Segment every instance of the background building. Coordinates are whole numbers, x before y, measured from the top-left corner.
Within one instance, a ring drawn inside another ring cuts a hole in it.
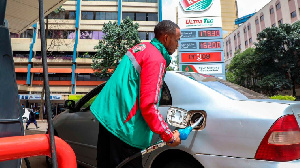
[[[67,99],[69,94],[85,94],[96,86],[102,83],[105,79],[101,79],[93,74],[94,72],[91,66],[92,60],[89,56],[95,53],[94,48],[103,37],[102,28],[104,23],[111,21],[120,23],[122,19],[128,16],[140,25],[138,31],[142,41],[151,40],[154,36],[153,30],[159,19],[159,5],[158,0],[124,0],[120,1],[116,0],[100,0],[96,1],[86,0],[69,0],[62,4],[62,6],[58,9],[46,12],[45,17],[46,29],[49,28],[46,33],[47,39],[47,55],[50,91],[53,98],[51,103],[62,103]],[[41,55],[41,48],[39,28],[39,22],[26,30],[18,31],[11,30],[11,40],[15,65],[16,75],[21,104],[32,107],[37,106],[43,87],[43,75]]]
[[[273,0],[266,4],[263,8],[257,12],[248,20],[242,24],[235,30],[230,34],[224,38],[224,52],[225,64],[228,65],[234,56],[234,54],[237,50],[241,50],[241,52],[250,47],[254,47],[254,42],[257,42],[256,37],[257,39],[257,34],[263,30],[268,27],[272,27],[277,26],[280,24],[285,23],[291,24],[299,20],[300,20],[300,0]]]
[[[105,81],[94,75],[94,71],[91,67],[92,60],[90,56],[97,52],[93,49],[103,37],[102,28],[104,23],[111,21],[120,23],[122,19],[128,16],[140,25],[139,30],[139,35],[142,41],[150,41],[154,36],[154,27],[162,17],[162,0],[69,0],[65,2],[61,0],[56,7],[62,6],[57,9],[51,9],[45,12],[45,17],[46,29],[49,29],[46,33],[47,39],[47,55],[50,91],[53,98],[51,102],[61,103],[68,98],[68,94],[84,94],[90,91],[91,89]],[[42,91],[43,85],[40,35],[39,30],[39,23],[32,22],[31,27],[18,29],[10,29],[17,81],[20,98],[21,103],[27,105],[31,103],[35,106],[39,101],[39,96]],[[233,22],[237,17],[236,0],[221,0],[222,16],[222,23],[225,34],[233,31],[236,27]]]

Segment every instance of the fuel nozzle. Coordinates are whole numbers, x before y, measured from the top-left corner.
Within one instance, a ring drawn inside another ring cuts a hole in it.
[[[204,118],[202,115],[201,115],[199,119],[193,124],[192,125],[187,127],[183,129],[180,129],[178,130],[180,134],[180,139],[182,140],[186,140],[191,131],[198,125],[201,123]]]

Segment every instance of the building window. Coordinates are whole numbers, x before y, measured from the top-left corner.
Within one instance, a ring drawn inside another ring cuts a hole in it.
[[[260,17],[260,21],[263,21],[264,19],[264,15],[261,15]]]
[[[116,12],[96,12],[95,15],[95,20],[117,20],[118,18],[118,13]]]
[[[84,20],[94,20],[94,12],[81,12],[81,19]]]
[[[58,73],[54,74],[56,73],[52,74],[50,74],[48,75],[49,81],[71,81],[71,79],[72,75],[70,74]],[[43,79],[43,74],[41,73],[37,73],[33,75],[33,80],[36,81],[42,81]]]
[[[126,19],[128,16],[131,20],[135,20],[135,13],[123,12],[122,15],[122,19]]]
[[[242,50],[241,49],[241,44],[239,44],[238,49]]]
[[[84,20],[117,20],[118,18],[118,13],[116,12],[83,12],[85,11],[81,12],[81,19]]]
[[[20,35],[19,34],[10,32],[10,37],[13,38],[20,38]]]
[[[116,0],[81,0],[84,1],[118,1]]]
[[[148,14],[147,17],[147,21],[158,21],[158,14],[156,13],[146,13]]]
[[[248,30],[250,30],[251,29],[251,25],[250,24],[247,26]]]
[[[16,73],[16,80],[27,80],[27,73]]]
[[[276,3],[276,10],[279,10],[281,7],[280,1],[277,5]]]
[[[283,19],[281,19],[278,21],[278,25],[283,24]]]
[[[154,32],[138,32],[140,39],[141,40],[152,40],[154,37]]]
[[[99,40],[103,39],[104,33],[101,31],[93,31],[85,30],[81,30],[80,33],[80,39],[95,39]]]
[[[237,36],[240,37],[240,33],[238,32]]]
[[[252,41],[252,38],[249,38],[249,42],[251,45]]]
[[[259,20],[257,18],[255,21],[256,26],[257,25],[259,24]]]
[[[272,27],[276,27],[276,26],[275,22],[273,25],[272,23]]]
[[[248,46],[248,41],[246,39],[245,44],[245,46]]]
[[[123,0],[123,2],[144,2],[153,3],[157,3],[157,0]]]
[[[248,29],[244,28],[244,33],[248,32],[247,31],[247,30]]]
[[[61,11],[61,10],[57,12],[54,12],[54,11],[50,13],[47,17],[49,18],[47,19],[65,19],[66,18],[65,15],[66,14],[65,11]]]
[[[33,38],[33,29],[28,29],[24,31],[24,32],[20,34],[20,38]]]
[[[73,30],[48,30],[47,37],[47,39],[75,39],[75,31]],[[39,37],[40,39],[40,34]]]
[[[135,21],[158,21],[158,14],[156,13],[139,13],[135,12],[137,13],[127,12],[123,12],[122,14],[122,18],[125,19],[128,17],[132,20]]]
[[[274,13],[274,9],[272,7],[270,10],[270,14],[273,14]]]
[[[29,57],[30,53],[29,51],[13,51],[13,57],[27,58]]]
[[[66,18],[71,20],[75,20],[76,18],[76,11],[67,11],[66,14]]]
[[[291,14],[291,18],[295,18],[296,16],[296,11],[293,11]]]
[[[235,47],[235,51],[237,51],[237,47]]]
[[[236,35],[234,35],[234,40],[236,40]]]
[[[78,74],[77,79],[77,81],[102,81],[107,80],[105,77],[104,79],[97,76],[93,74]]]

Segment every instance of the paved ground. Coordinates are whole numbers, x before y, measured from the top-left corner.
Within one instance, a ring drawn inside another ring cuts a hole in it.
[[[47,120],[38,120],[37,123],[40,128],[36,129],[35,125],[32,123],[28,126],[28,130],[25,130],[25,135],[41,134],[45,134],[47,130],[48,126]],[[31,168],[47,168],[46,162],[45,160],[45,156],[37,156],[33,157],[30,157],[29,159]],[[21,168],[27,168],[25,162],[23,158]],[[26,128],[26,123],[24,123],[24,128]]]

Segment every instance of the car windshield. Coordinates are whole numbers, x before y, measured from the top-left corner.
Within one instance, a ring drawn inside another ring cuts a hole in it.
[[[218,78],[210,75],[200,74],[201,73],[187,72],[177,72],[180,74],[190,78],[197,81],[202,84],[224,95],[225,96],[235,100],[255,99],[268,99],[268,97],[264,95],[251,90],[224,80]]]

